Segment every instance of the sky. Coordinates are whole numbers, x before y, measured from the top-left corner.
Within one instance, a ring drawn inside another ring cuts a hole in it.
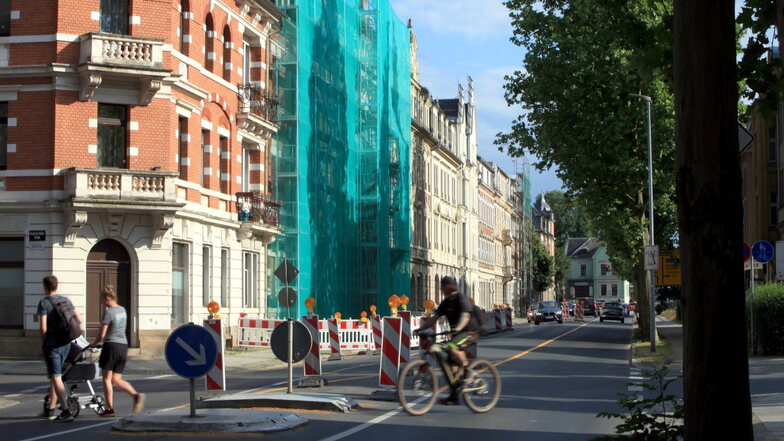
[[[456,98],[458,82],[466,87],[468,75],[474,80],[477,120],[478,152],[484,159],[498,164],[508,175],[537,160],[533,157],[513,159],[505,153],[501,153],[493,143],[496,133],[508,131],[521,110],[508,107],[504,98],[504,76],[522,68],[524,50],[509,42],[512,32],[508,11],[499,0],[389,0],[399,18],[405,22],[411,18],[418,43],[418,56],[420,72],[420,82],[437,99]],[[530,164],[531,190],[534,195],[552,190],[562,190],[563,185],[552,170],[540,173]]]

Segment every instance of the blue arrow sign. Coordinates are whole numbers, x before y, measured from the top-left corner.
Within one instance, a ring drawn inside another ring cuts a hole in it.
[[[178,375],[185,378],[194,378],[203,376],[214,366],[217,356],[217,346],[213,336],[203,327],[192,324],[187,324],[175,329],[168,337],[165,348],[165,357],[170,368]]]
[[[769,262],[773,258],[774,254],[774,247],[770,242],[763,240],[755,242],[752,248],[752,257],[756,262],[765,263]]]

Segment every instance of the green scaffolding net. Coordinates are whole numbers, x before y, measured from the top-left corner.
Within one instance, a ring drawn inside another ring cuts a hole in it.
[[[268,315],[286,316],[289,312],[278,302],[277,294],[283,286],[271,273],[286,257],[301,271],[291,286],[297,293],[298,301],[291,311],[292,317],[307,313],[304,302],[308,296],[316,299],[316,313],[323,316],[341,312],[344,317],[357,317],[373,304],[383,311],[390,295],[407,293],[410,281],[409,217],[410,79],[409,31],[392,10],[388,0],[278,0],[278,5],[286,14],[280,37],[280,46],[274,49],[277,93],[281,96],[278,132],[273,149],[277,197],[283,202],[280,220],[283,233],[270,247],[268,262]]]

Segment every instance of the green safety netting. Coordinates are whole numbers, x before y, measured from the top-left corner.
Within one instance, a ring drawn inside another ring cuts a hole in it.
[[[410,283],[410,200],[410,79],[409,30],[392,10],[388,0],[278,0],[277,4],[286,14],[279,45],[273,48],[276,92],[280,95],[279,130],[273,147],[276,196],[282,201],[280,221],[283,233],[269,248],[267,275],[268,315],[284,317],[288,312],[278,304],[277,293],[284,286],[271,274],[285,256],[301,271],[291,286],[297,291],[298,302],[292,309],[292,317],[307,313],[304,302],[310,295],[316,299],[316,312],[324,316],[340,311],[344,317],[357,317],[373,303],[383,311],[391,294],[408,294]]]

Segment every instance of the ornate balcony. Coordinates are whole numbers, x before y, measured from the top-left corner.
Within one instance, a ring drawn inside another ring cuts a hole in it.
[[[241,84],[237,86],[238,88],[238,100],[237,123],[238,130],[242,131],[245,135],[249,135],[257,140],[257,142],[263,142],[269,139],[278,130],[277,121],[278,106],[280,101],[276,95],[268,91],[257,84]]]
[[[80,36],[81,50],[78,70],[81,82],[80,99],[86,101],[92,99],[96,93],[111,92],[116,94],[117,90],[132,88],[138,90],[138,99],[126,104],[148,105],[155,94],[162,87],[162,80],[168,76],[171,71],[164,68],[163,61],[163,40],[125,35],[98,33],[89,33]]]
[[[282,202],[273,199],[263,192],[240,192],[236,193],[236,207],[240,224],[239,237],[242,239],[253,237],[254,233],[259,235],[264,243],[268,244],[274,241],[276,235],[280,233],[279,223],[280,209]]]

